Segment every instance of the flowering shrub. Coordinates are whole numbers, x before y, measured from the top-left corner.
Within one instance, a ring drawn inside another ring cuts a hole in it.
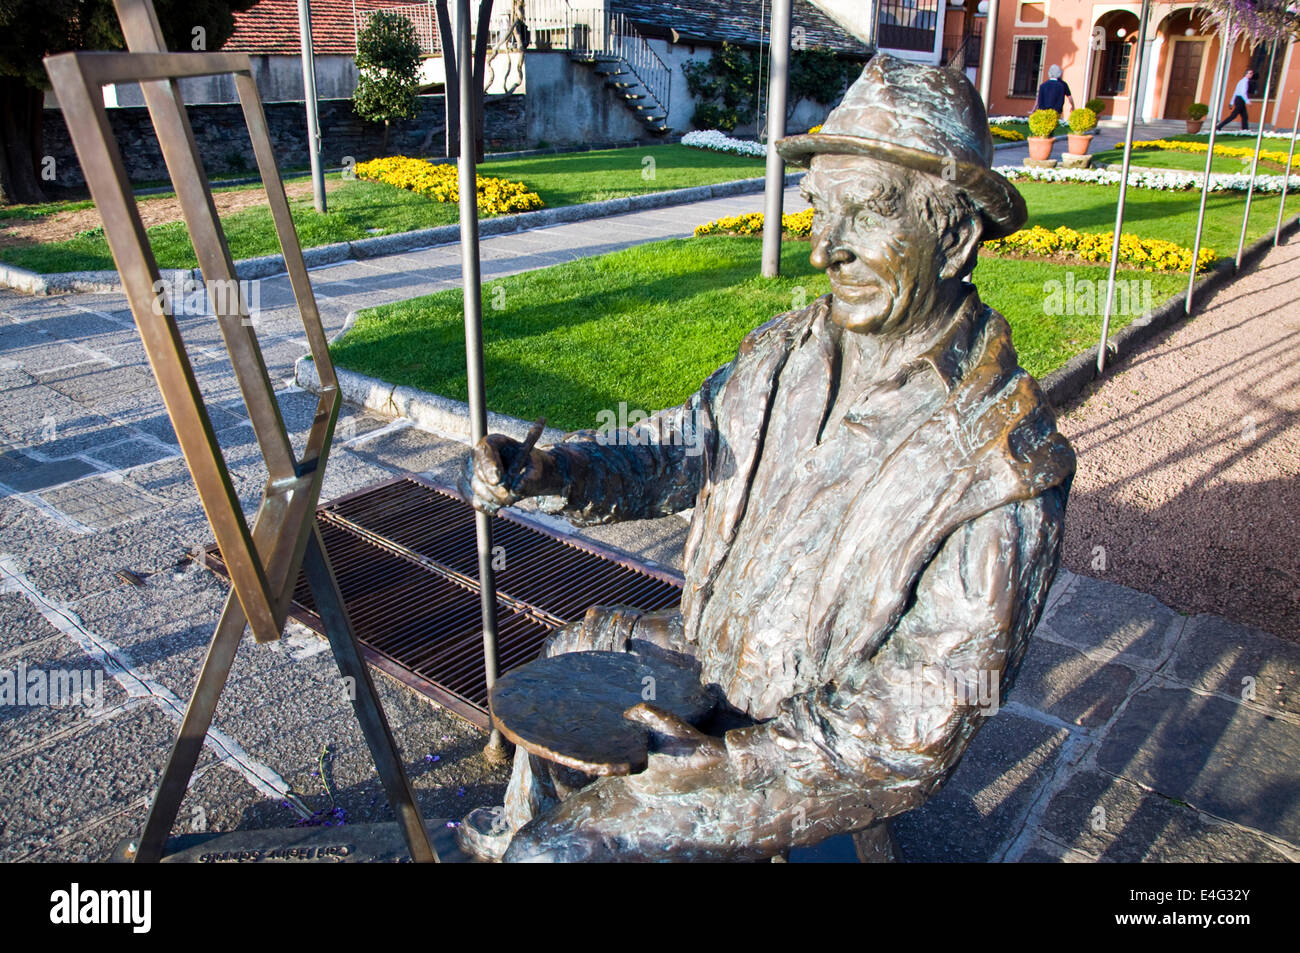
[[[691,131],[682,137],[681,144],[692,147],[749,156],[766,156],[766,148],[764,144],[752,141],[735,139],[718,130]]]
[[[1046,169],[1017,166],[1000,166],[992,170],[1012,180],[1023,180],[1111,185],[1119,184],[1121,173],[1100,169],[1072,169],[1064,168]],[[1203,173],[1130,169],[1128,184],[1130,188],[1141,188],[1166,191],[1182,191],[1202,188]],[[1245,173],[1213,173],[1210,177],[1210,191],[1247,191],[1251,177]],[[1255,178],[1255,192],[1280,192],[1285,179],[1289,181],[1288,188],[1293,191],[1300,190],[1300,175],[1260,175]]]
[[[722,218],[697,226],[694,232],[695,237],[711,235],[733,235],[750,236],[762,234],[764,222],[764,213],[756,212],[743,215]],[[814,209],[809,208],[801,212],[782,216],[783,231],[793,237],[806,237],[810,235]]]
[[[1059,121],[1059,114],[1056,110],[1048,109],[1039,109],[1030,114],[1028,123],[1031,136],[1041,138],[1053,136]]]
[[[1036,225],[999,239],[992,239],[983,243],[983,248],[997,253],[1049,256],[1063,255],[1089,262],[1109,263],[1114,233],[1081,233],[1064,226],[1051,230]],[[1142,239],[1135,235],[1121,235],[1118,260],[1148,271],[1186,271],[1191,267],[1192,250],[1171,242],[1158,239]],[[1206,270],[1217,258],[1211,249],[1201,249],[1197,266],[1198,273]]]
[[[439,202],[456,203],[459,199],[458,168],[453,164],[434,164],[422,159],[397,156],[357,163],[354,170],[358,178],[381,182],[414,192]],[[528,211],[542,208],[544,204],[541,197],[521,183],[493,177],[477,176],[477,205],[482,214],[496,214]]]
[[[990,124],[988,128],[990,133],[996,138],[1011,141],[1023,141],[1026,137],[1017,131]]]
[[[1204,155],[1208,150],[1208,144],[1192,141],[1162,140],[1134,141],[1133,148],[1156,149],[1167,151],[1176,151]],[[1254,149],[1234,146],[1215,145],[1215,156],[1242,158],[1250,158],[1254,156]],[[1288,161],[1288,153],[1278,150],[1261,149],[1259,153],[1260,158],[1285,167]]]

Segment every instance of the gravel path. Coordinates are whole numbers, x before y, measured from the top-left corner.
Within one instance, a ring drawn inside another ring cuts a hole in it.
[[[1094,387],[1062,415],[1061,428],[1075,446],[1080,462],[1068,510],[1064,562],[1073,571],[1146,591],[1182,613],[1213,612],[1300,644],[1300,371],[1300,238],[1270,252],[1260,265],[1206,301],[1207,309],[1193,321],[1167,332],[1130,358],[1117,375]]]

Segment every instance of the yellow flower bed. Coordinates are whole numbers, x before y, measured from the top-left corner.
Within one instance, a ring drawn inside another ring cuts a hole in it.
[[[742,215],[721,218],[696,227],[694,233],[696,237],[711,235],[735,235],[748,236],[762,234],[765,214],[758,212]],[[813,215],[813,209],[809,208],[801,212],[782,216],[783,231],[794,237],[806,237],[810,235]]]
[[[1134,141],[1133,148],[1151,148],[1169,151],[1176,151],[1204,155],[1208,149],[1208,143],[1160,139],[1162,140]],[[1251,158],[1254,154],[1254,149],[1215,143],[1215,157]],[[1287,153],[1279,150],[1260,149],[1259,155],[1261,159],[1276,163],[1281,166],[1286,167],[1288,159]]]
[[[1064,253],[1087,262],[1109,263],[1113,233],[1082,233],[1063,226],[1054,230],[1033,226],[1000,239],[992,239],[983,243],[984,248],[993,252],[1050,256]],[[1187,271],[1191,263],[1191,250],[1165,240],[1140,238],[1134,235],[1123,235],[1120,244],[1120,261],[1150,271]],[[744,215],[721,218],[696,227],[694,236],[723,235],[755,236],[762,234],[764,217],[761,211]],[[783,231],[793,237],[809,237],[811,230],[814,210],[808,209],[798,213],[783,216]],[[1201,249],[1197,272],[1206,271],[1218,258],[1212,249]]]
[[[1017,131],[993,125],[989,125],[989,130],[992,135],[997,138],[1009,141],[1021,141],[1025,140],[1025,136]]]
[[[1081,233],[1063,226],[1051,231],[1038,225],[1016,232],[1004,238],[985,241],[982,246],[989,251],[1049,256],[1065,253],[1088,262],[1109,263],[1114,233]],[[1121,235],[1119,254],[1120,261],[1148,271],[1188,271],[1192,257],[1191,249],[1161,239],[1143,239],[1134,235]],[[1201,249],[1196,271],[1204,271],[1218,258],[1212,249]]]
[[[381,182],[414,192],[439,202],[455,203],[459,201],[458,171],[455,164],[434,164],[422,159],[398,156],[358,163],[354,168],[358,178]],[[539,196],[522,183],[493,177],[477,176],[477,203],[480,213],[493,214],[528,211],[542,208],[544,204]]]

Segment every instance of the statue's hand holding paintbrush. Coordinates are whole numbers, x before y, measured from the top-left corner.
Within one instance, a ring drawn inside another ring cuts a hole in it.
[[[533,425],[524,441],[520,442],[501,434],[486,435],[476,446],[467,467],[468,487],[461,487],[476,509],[491,514],[522,499],[559,493],[562,488],[562,480],[557,470],[553,454],[535,447],[545,425],[545,418],[539,418]]]

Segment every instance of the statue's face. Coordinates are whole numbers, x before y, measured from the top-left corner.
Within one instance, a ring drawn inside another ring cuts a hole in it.
[[[866,333],[888,333],[929,318],[947,258],[941,251],[938,227],[918,213],[917,189],[930,187],[913,180],[913,173],[889,163],[859,156],[815,155],[801,189],[814,208],[811,262],[828,273],[833,294],[832,319],[846,329]]]

